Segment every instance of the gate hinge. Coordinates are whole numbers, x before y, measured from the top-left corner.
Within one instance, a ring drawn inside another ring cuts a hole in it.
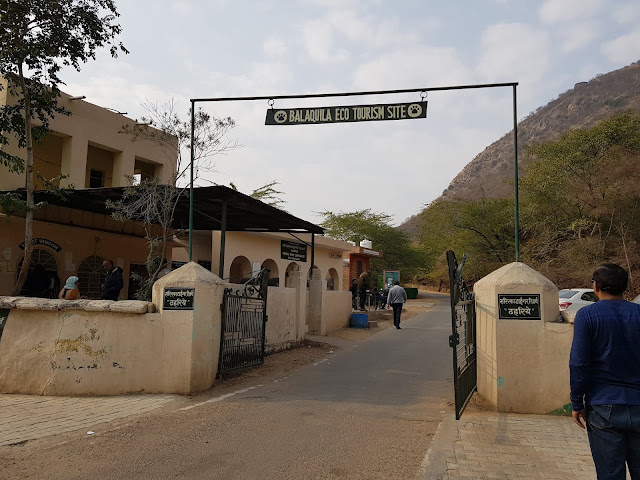
[[[459,334],[457,333],[454,335],[450,335],[449,338],[449,346],[453,348],[454,347],[459,344]]]

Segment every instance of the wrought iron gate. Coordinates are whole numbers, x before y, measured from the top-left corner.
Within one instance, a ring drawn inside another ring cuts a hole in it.
[[[453,251],[449,250],[446,255],[449,269],[451,307],[452,319],[452,334],[449,338],[449,344],[453,351],[453,361],[456,420],[459,420],[465,408],[473,393],[477,388],[476,335],[475,294],[469,291],[462,276],[463,267],[466,259],[466,254],[459,265]]]
[[[264,363],[265,339],[265,326],[268,319],[266,314],[269,269],[263,269],[234,292],[232,288],[225,289],[223,297],[221,342],[218,373],[228,373]]]

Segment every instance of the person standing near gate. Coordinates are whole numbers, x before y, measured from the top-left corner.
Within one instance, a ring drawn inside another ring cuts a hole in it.
[[[640,479],[640,347],[640,305],[625,301],[622,296],[627,287],[628,274],[621,266],[614,264],[603,264],[595,268],[592,281],[594,292],[600,300],[596,303],[580,309],[575,318],[573,342],[569,361],[572,411],[575,423],[583,428],[585,420],[591,450],[599,480],[626,479],[625,462],[633,479]]]
[[[355,310],[358,308],[357,295],[358,297],[358,283],[357,279],[354,278],[349,289],[352,295],[352,309]]]
[[[118,300],[123,284],[122,269],[119,267],[114,267],[113,260],[104,260],[102,266],[106,273],[101,299],[106,300]]]
[[[405,289],[399,285],[399,281],[394,281],[394,286],[390,289],[388,294],[387,301],[392,308],[393,311],[394,325],[397,329],[401,329],[400,324],[401,313],[403,306],[407,299],[407,295]]]
[[[358,279],[359,306],[361,311],[365,311],[365,305],[367,293],[369,286],[370,274],[368,270],[361,273]]]

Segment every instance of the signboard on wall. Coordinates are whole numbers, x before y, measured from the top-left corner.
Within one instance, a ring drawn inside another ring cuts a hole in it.
[[[394,284],[395,281],[400,281],[400,273],[399,271],[395,271],[385,270],[384,273],[384,288],[391,288]]]
[[[498,301],[499,319],[518,320],[541,320],[540,294],[498,294]]]
[[[381,121],[426,118],[427,106],[427,101],[389,104],[357,105],[320,107],[292,108],[269,108],[266,114],[265,125],[293,125],[339,123],[345,123],[367,121]]]
[[[193,310],[195,288],[165,287],[163,290],[163,310]]]
[[[303,263],[307,261],[307,245],[305,244],[289,241],[281,240],[281,258],[287,260],[299,262],[303,262]]]
[[[62,247],[58,244],[48,239],[42,238],[33,238],[31,243],[35,246],[46,246],[52,249],[58,253],[62,250]],[[19,246],[20,249],[25,250],[25,242],[22,242]]]

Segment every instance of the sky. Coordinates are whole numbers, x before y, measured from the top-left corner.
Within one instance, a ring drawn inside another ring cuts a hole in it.
[[[123,32],[120,39],[131,53],[112,59],[106,51],[98,54],[96,61],[83,65],[81,72],[63,71],[64,91],[72,95],[85,95],[88,102],[126,112],[128,117],[139,118],[146,114],[141,103],[176,101],[186,120],[191,98],[285,95],[422,88],[473,84],[517,82],[517,107],[519,120],[580,82],[640,60],[640,3],[636,0],[456,0],[116,0]],[[264,126],[267,100],[196,104],[217,117],[232,117],[238,125],[229,133],[242,147],[214,158],[215,170],[207,175],[209,181],[226,185],[232,182],[244,193],[277,179],[286,211],[318,224],[323,211],[346,212],[367,209],[391,215],[396,226],[437,198],[466,163],[513,128],[512,88],[493,89],[429,92],[427,119],[291,126]],[[400,95],[277,100],[273,108],[319,107],[420,101],[420,92]]]

